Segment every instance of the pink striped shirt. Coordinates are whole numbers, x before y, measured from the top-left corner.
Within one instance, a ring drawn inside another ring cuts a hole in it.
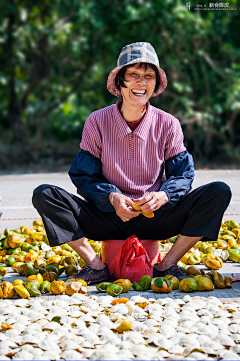
[[[134,131],[130,129],[120,112],[118,106],[122,100],[120,98],[117,103],[94,112],[87,119],[84,128],[80,145],[81,149],[88,151],[96,157],[101,159],[103,176],[112,184],[118,187],[123,194],[131,198],[138,198],[151,191],[158,191],[162,183],[166,181],[164,170],[164,161],[186,150],[183,143],[183,135],[180,123],[175,117],[170,114],[152,106],[148,101],[147,110],[143,119]]]

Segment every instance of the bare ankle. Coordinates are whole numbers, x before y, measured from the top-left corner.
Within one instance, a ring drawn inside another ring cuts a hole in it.
[[[88,262],[86,262],[86,265],[94,269],[99,270],[103,269],[105,266],[105,264],[100,260],[98,256],[97,255],[94,259]]]
[[[164,271],[168,269],[172,266],[175,265],[173,262],[163,262],[163,261],[159,263],[156,268],[158,271]]]

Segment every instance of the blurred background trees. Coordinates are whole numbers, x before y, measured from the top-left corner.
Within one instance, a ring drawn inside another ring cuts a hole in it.
[[[240,88],[239,5],[237,0],[232,0],[229,6],[238,9],[234,11],[229,10],[215,11],[194,10],[199,5],[205,3],[200,1],[191,2],[191,11],[187,10],[186,2],[178,0],[54,0],[2,0],[0,6],[0,59],[1,63],[0,78],[0,166],[2,171],[23,168],[41,169],[48,165],[47,169],[54,170],[60,169],[62,165],[67,169],[79,150],[78,146],[85,120],[92,111],[105,107],[118,101],[106,89],[107,76],[116,65],[117,58],[123,46],[136,41],[148,41],[154,46],[159,57],[160,65],[168,76],[168,87],[161,95],[151,100],[151,104],[172,114],[181,121],[185,137],[185,144],[194,157],[196,165],[200,167],[220,165],[239,164],[240,158],[239,92]]]

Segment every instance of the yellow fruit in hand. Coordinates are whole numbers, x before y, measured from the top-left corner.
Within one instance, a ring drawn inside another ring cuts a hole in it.
[[[137,202],[134,202],[132,205],[133,209],[137,211],[141,211],[141,209],[137,206],[136,205]]]
[[[154,213],[152,212],[148,213],[142,212],[143,215],[148,218],[152,218],[154,217]],[[134,202],[132,205],[133,209],[137,211],[141,211],[141,209],[137,206],[136,205],[137,202]]]
[[[152,212],[148,213],[142,212],[143,215],[148,218],[153,218],[154,217],[154,213]]]

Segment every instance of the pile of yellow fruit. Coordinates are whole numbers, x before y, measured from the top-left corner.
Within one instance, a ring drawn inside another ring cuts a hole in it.
[[[216,270],[221,268],[224,261],[240,262],[240,225],[236,222],[232,220],[229,220],[221,224],[218,239],[215,241],[202,242],[202,241],[197,242],[195,246],[186,253],[181,259],[178,266],[182,266],[199,264],[203,263],[207,268]],[[172,246],[177,240],[178,236],[175,236],[171,238],[163,241],[159,241],[163,252],[163,257],[170,250]],[[167,250],[167,252],[163,251]]]
[[[28,298],[31,296],[38,296],[45,293],[60,294],[64,293],[71,295],[76,292],[86,294],[87,290],[87,285],[85,281],[73,278],[78,273],[84,262],[74,250],[67,244],[54,247],[50,247],[42,221],[33,221],[33,227],[22,226],[14,230],[5,229],[4,233],[0,235],[0,277],[2,281],[0,284],[0,298],[12,298],[17,295],[23,298]],[[21,279],[17,279],[12,282],[4,281],[4,277],[8,274],[6,266],[10,267],[20,275],[26,277],[25,282]],[[101,248],[101,243],[92,240],[88,240],[95,252],[100,256]],[[67,277],[73,277],[65,282],[57,278],[64,272]]]

